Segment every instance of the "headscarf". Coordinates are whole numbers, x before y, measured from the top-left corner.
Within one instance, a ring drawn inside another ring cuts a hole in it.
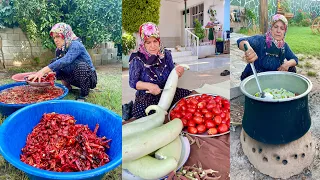
[[[277,14],[272,17],[269,28],[266,34],[266,40],[267,46],[269,49],[272,45],[272,43],[278,48],[282,48],[284,46],[285,42],[284,40],[286,32],[287,32],[288,22],[284,15],[278,14]],[[285,30],[284,37],[283,39],[279,41],[273,38],[272,33],[271,35],[271,30],[274,24],[279,21],[282,21],[285,25]]]
[[[138,51],[143,54],[144,54],[147,61],[147,64],[152,64],[158,59],[162,59],[164,56],[164,49],[160,39],[160,34],[159,29],[156,24],[155,24],[151,22],[147,22],[143,24],[142,24],[139,29],[139,33],[141,41],[139,45],[139,49]],[[160,48],[158,53],[156,55],[152,55],[149,53],[147,51],[144,44],[147,39],[151,37],[154,37],[160,44]]]
[[[58,54],[61,54],[62,56],[66,53],[67,49],[70,45],[73,40],[77,40],[78,38],[73,32],[71,26],[65,23],[58,23],[54,25],[50,31],[50,35],[52,38],[53,34],[53,33],[57,33],[61,38],[63,38],[65,43],[64,44],[62,47],[63,48],[58,48],[56,49],[56,53],[59,52]]]

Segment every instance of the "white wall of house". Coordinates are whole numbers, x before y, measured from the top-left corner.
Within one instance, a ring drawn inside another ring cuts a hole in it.
[[[161,0],[160,15],[159,26],[161,39],[165,47],[174,47],[180,44],[180,35],[181,27],[180,12],[178,9],[179,3],[175,2],[165,1],[167,0]]]
[[[214,9],[216,9],[217,13],[217,17],[216,17],[221,24],[223,24],[224,20],[224,0],[187,0],[187,8],[189,8],[203,3],[204,5],[204,27],[210,20],[209,16],[207,12],[210,6],[213,5],[214,5]],[[183,3],[179,3],[179,11],[183,11],[185,7],[184,6],[184,1]]]

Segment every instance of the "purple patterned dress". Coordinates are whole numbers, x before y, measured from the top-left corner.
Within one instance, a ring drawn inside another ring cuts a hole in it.
[[[164,58],[160,60],[159,56],[154,56],[146,61],[145,55],[139,52],[132,53],[129,61],[130,62],[129,67],[129,83],[130,87],[136,89],[136,85],[138,81],[153,83],[158,85],[160,89],[163,89],[170,73],[174,67],[174,65],[171,54],[170,50],[164,50]],[[144,90],[137,90],[135,100],[133,107],[132,113],[135,118],[140,118],[146,116],[144,111],[148,106],[158,104],[161,96],[161,92],[159,95],[153,95],[148,93]],[[187,90],[188,89],[177,88],[173,101],[171,106],[182,98],[187,96],[191,94],[191,91]]]

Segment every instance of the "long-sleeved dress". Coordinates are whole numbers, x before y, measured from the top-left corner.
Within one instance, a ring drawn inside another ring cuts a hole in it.
[[[164,53],[165,55],[163,59],[157,59],[156,61],[150,62],[152,60],[146,60],[145,55],[139,52],[133,53],[131,54],[129,62],[130,62],[129,67],[129,84],[132,88],[136,89],[136,85],[138,81],[153,83],[158,85],[160,89],[163,89],[170,73],[174,68],[174,64],[172,59],[171,52],[165,49]],[[145,111],[146,108],[151,105],[158,104],[161,96],[161,92],[159,95],[153,95],[148,93],[144,90],[137,90],[136,93],[135,101],[133,105],[132,113],[135,118],[140,118],[146,116]],[[178,101],[182,98],[187,96],[192,92],[187,89],[177,88],[173,101],[171,105],[172,105]]]
[[[266,36],[264,35],[257,35],[253,36],[244,38],[241,38],[237,40],[238,48],[240,43],[240,42],[244,40],[248,41],[250,45],[256,53],[258,57],[258,58],[254,63],[257,73],[261,72],[272,71],[277,71],[278,68],[283,64],[284,60],[285,59],[289,60],[293,59],[297,62],[295,63],[298,64],[298,59],[293,52],[292,52],[287,43],[281,48],[277,48],[272,42],[272,46],[268,48],[266,42]],[[240,78],[242,80],[249,76],[253,74],[250,64],[247,64]],[[288,71],[292,72],[296,72],[295,67],[290,67]]]
[[[80,96],[84,97],[88,95],[90,90],[96,87],[97,81],[97,77],[95,69],[91,60],[90,56],[81,42],[77,40],[73,40],[68,48],[66,54],[61,54],[65,52],[57,50],[56,53],[56,57],[48,66],[52,71],[56,72],[56,76],[58,80],[63,80],[70,84],[80,88]]]

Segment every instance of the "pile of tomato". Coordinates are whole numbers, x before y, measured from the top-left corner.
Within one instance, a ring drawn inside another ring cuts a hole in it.
[[[170,120],[177,118],[181,119],[186,131],[192,134],[206,134],[211,135],[220,134],[229,131],[230,125],[230,102],[226,99],[225,99],[220,96],[215,96],[204,94],[197,95],[181,99],[171,111],[170,114]]]

